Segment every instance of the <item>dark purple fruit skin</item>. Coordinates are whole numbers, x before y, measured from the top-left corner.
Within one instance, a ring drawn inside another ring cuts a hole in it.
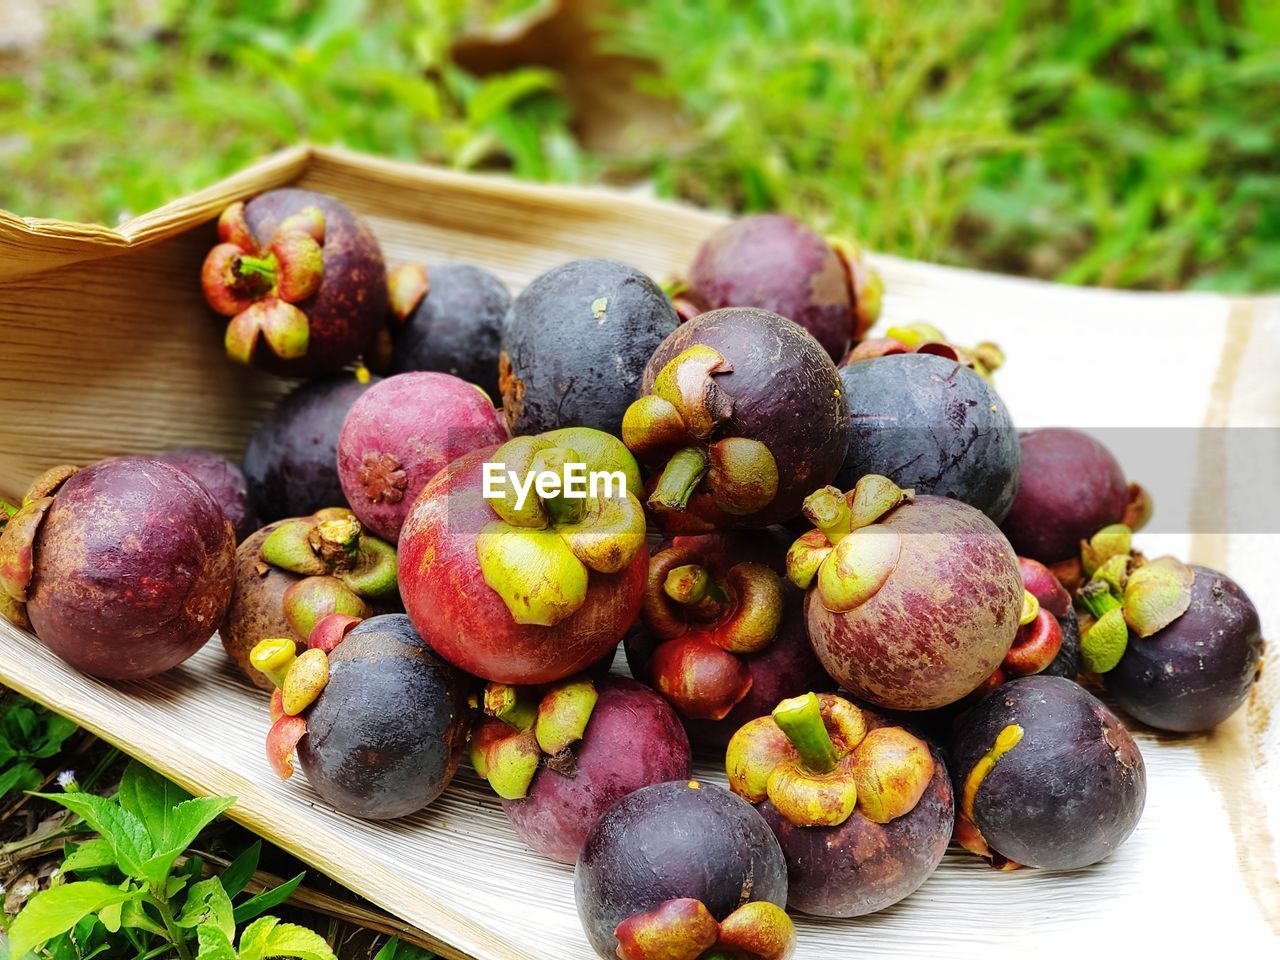
[[[592,826],[609,807],[634,790],[654,784],[689,778],[691,759],[689,741],[673,709],[652,690],[633,680],[612,677],[597,685],[599,697],[581,743],[573,748],[577,764],[576,776],[571,778],[544,766],[536,775],[526,798],[503,802],[503,810],[522,840],[540,854],[561,863],[574,864]]]
[[[256,350],[253,362],[256,367],[284,376],[322,376],[336,374],[359,357],[370,353],[380,331],[384,328],[388,305],[386,270],[380,247],[369,228],[344,205],[329,195],[295,188],[271,190],[250,200],[245,207],[245,219],[254,238],[265,247],[283,220],[309,206],[318,206],[324,215],[323,280],[317,293],[296,305],[307,314],[311,334],[304,357],[284,361],[265,348]]]
[[[819,917],[844,918],[863,916],[886,908],[915,892],[936,869],[947,849],[954,822],[953,790],[942,756],[934,749],[935,772],[918,803],[910,812],[883,825],[869,821],[857,808],[847,821],[837,827],[798,827],[782,816],[768,800],[757,808],[777,837],[788,864],[789,907]]]
[[[1129,499],[1128,484],[1116,459],[1105,446],[1085,433],[1067,428],[1046,428],[1020,434],[1021,460],[1018,493],[1001,526],[1018,554],[1050,565],[1079,555],[1080,540],[1086,540],[1103,527],[1121,520]]]
[[[336,454],[339,433],[347,412],[358,397],[379,378],[363,384],[348,374],[303,383],[281,400],[259,425],[249,440],[243,457],[244,471],[253,503],[262,522],[270,522],[294,516],[308,516],[321,509],[346,504],[338,476]]]
[[[787,899],[786,864],[776,839],[757,811],[745,801],[720,787],[676,781],[642,788],[623,798],[601,816],[587,837],[575,869],[575,897],[580,919],[590,943],[602,959],[616,958],[615,928],[627,917],[651,911],[672,898],[700,899],[718,921],[746,902],[765,900],[784,907]]]
[[[649,393],[657,375],[668,362],[696,343],[712,347],[724,357],[732,372],[713,375],[714,382],[734,400],[731,415],[714,429],[711,440],[739,436],[765,443],[776,461],[779,477],[778,493],[765,509],[739,520],[753,526],[766,526],[797,516],[805,495],[835,479],[847,447],[849,417],[840,376],[831,359],[807,331],[781,316],[759,309],[733,308],[703,313],[680,327],[657,348],[644,370],[642,392]]]
[[[774,641],[760,653],[741,656],[752,678],[752,686],[742,700],[721,720],[683,720],[690,739],[697,744],[723,749],[737,730],[747,722],[770,713],[781,700],[810,691],[824,692],[836,690],[837,685],[824,670],[810,646],[804,620],[804,593],[789,584],[784,584],[785,604],[783,619]],[[624,638],[624,651],[632,674],[647,681],[654,639],[640,624]]]
[[[956,499],[980,509],[998,524],[1010,510],[1018,487],[1020,453],[1018,439],[1006,407],[990,384],[964,365],[943,357],[927,354],[900,354],[862,360],[839,368],[850,412],[849,447],[835,485],[849,491],[864,474],[886,475],[902,488]]]
[[[1144,761],[1130,734],[1102,702],[1072,681],[1057,677],[1033,676],[1010,681],[991,692],[956,722],[947,753],[956,796],[962,796],[966,777],[1007,725],[1018,724],[1024,729],[1022,740],[998,760],[977,789],[972,818],[993,851],[1022,865],[1069,870],[1096,863],[1109,855],[1133,832],[1145,804],[1146,782]]]
[[[166,463],[142,457],[116,457],[77,471],[57,492],[36,536],[34,575],[28,591],[27,613],[35,633],[51,650],[81,672],[108,679],[135,679],[153,676],[180,664],[206,643],[222,619],[230,599],[235,542],[231,526],[209,492],[189,474]]]
[[[1066,616],[1056,618],[1062,633],[1061,646],[1058,653],[1046,668],[1040,672],[1039,676],[1054,676],[1074,680],[1081,670],[1079,621],[1075,609],[1068,609]]]
[[[375,617],[358,624],[329,655],[330,680],[306,714],[307,732],[298,745],[298,757],[310,783],[323,799],[341,812],[367,819],[391,819],[412,814],[433,801],[448,784],[457,767],[467,733],[466,683],[462,675],[434,654],[403,613]]]
[[[1265,645],[1256,608],[1238,584],[1218,571],[1193,564],[1194,578],[1189,609],[1169,626],[1145,639],[1132,636],[1118,665],[1103,676],[1104,686],[1124,711],[1144,723],[1167,731],[1188,732],[1208,730],[1229,717],[1247,698],[1260,668]]]
[[[449,373],[480,386],[493,398],[499,398],[498,361],[502,329],[512,301],[509,292],[495,275],[475,265],[458,263],[433,266],[428,269],[429,290],[395,338],[393,362],[395,372],[434,371]]]
[[[635,396],[646,361],[662,341],[677,327],[678,317],[666,295],[648,276],[622,263],[601,259],[582,259],[559,266],[541,275],[516,297],[504,327],[501,349],[502,367],[500,378],[504,412],[515,435],[535,434],[567,426],[582,425],[618,435],[623,415]],[[605,299],[604,314],[597,318],[593,304]]]
[[[249,499],[246,479],[241,469],[232,462],[214,451],[201,448],[180,448],[160,454],[156,459],[169,463],[185,471],[203,485],[212,496],[232,525],[238,543],[258,528],[257,518]]]
[[[732,307],[756,307],[784,316],[808,330],[836,362],[849,350],[857,323],[849,278],[846,269],[827,241],[802,223],[783,215],[767,214],[741,218],[721,228],[702,244],[690,269],[686,297],[702,311]]]

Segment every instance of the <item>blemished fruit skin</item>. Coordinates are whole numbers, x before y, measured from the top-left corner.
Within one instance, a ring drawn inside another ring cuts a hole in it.
[[[297,305],[307,314],[310,332],[307,351],[301,358],[284,361],[262,346],[255,352],[254,365],[282,376],[323,376],[336,374],[361,356],[370,354],[380,331],[384,328],[388,305],[386,269],[378,242],[366,225],[343,204],[326,194],[295,188],[281,188],[264,193],[247,202],[244,213],[248,227],[259,243],[268,242],[285,219],[311,206],[318,206],[324,215],[323,280],[317,293]]]
[[[612,676],[597,685],[598,699],[581,742],[573,747],[577,770],[572,777],[545,766],[537,773],[525,798],[502,801],[503,809],[521,839],[540,854],[562,863],[573,864],[593,824],[611,805],[638,788],[674,780],[687,780],[690,773],[690,743],[673,709],[653,691],[636,681]]]
[[[363,526],[391,544],[396,544],[405,518],[422,489],[443,468],[466,452],[508,439],[506,426],[491,400],[473,385],[451,375],[434,372],[416,372],[396,375],[379,382],[355,401],[348,413],[339,436],[337,455],[338,474],[345,498]]]
[[[338,438],[342,424],[351,406],[378,378],[363,383],[348,374],[302,383],[279,401],[254,431],[245,449],[243,464],[251,498],[261,522],[267,523],[290,517],[311,515],[317,510],[342,505],[346,502],[338,476],[336,455]]]
[[[740,218],[717,231],[700,248],[689,272],[687,298],[700,310],[707,311],[730,307],[756,307],[784,316],[808,330],[833,360],[839,360],[860,335],[847,269],[828,242],[805,225],[787,216],[768,214]]]
[[[329,655],[329,681],[306,714],[307,732],[298,745],[298,757],[309,782],[322,798],[342,812],[366,819],[391,819],[412,814],[433,801],[445,788],[456,770],[467,734],[466,679],[432,652],[402,613],[371,618],[357,625]]]
[[[899,506],[877,524],[899,535],[902,549],[896,565],[881,588],[865,602],[845,613],[829,611],[814,588],[806,596],[807,621],[813,649],[829,674],[856,697],[892,710],[928,710],[948,705],[976,689],[1001,663],[1016,635],[1024,590],[1017,559],[1007,540],[985,515],[968,505],[944,497],[920,496]]]
[[[460,457],[435,477],[418,498],[404,524],[399,545],[399,586],[407,613],[436,652],[462,670],[488,680],[519,684],[547,684],[590,668],[612,652],[638,615],[647,572],[648,552],[643,546],[624,570],[610,574],[591,571],[583,606],[554,626],[516,623],[501,596],[485,582],[476,550],[476,536],[495,516],[488,500],[483,497],[483,464],[498,448],[491,445]]]
[[[764,900],[783,908],[787,898],[786,864],[777,842],[765,821],[751,805],[728,791],[710,784],[676,781],[643,788],[619,800],[596,823],[587,837],[575,869],[575,896],[580,919],[591,945],[601,958],[614,958],[617,941],[613,932],[623,920],[677,898],[699,899],[718,921],[746,902]]]
[[[233,529],[209,492],[186,472],[170,464],[142,457],[116,457],[79,470],[59,488],[36,536],[34,575],[28,589],[27,613],[35,633],[51,650],[81,672],[107,679],[138,679],[156,675],[185,661],[210,639],[229,603],[235,547]]]
[[[655,282],[640,271],[614,260],[583,259],[559,266],[539,276],[515,298],[504,328],[501,350],[501,392],[507,421],[515,435],[536,434],[567,426],[586,426],[618,435],[626,408],[634,400],[645,365],[657,346],[677,327],[678,319],[673,306]]]
[[[954,819],[953,789],[940,752],[933,750],[934,773],[914,809],[884,825],[868,820],[857,807],[845,822],[835,827],[797,827],[766,800],[757,808],[777,837],[789,865],[789,907],[816,917],[846,918],[863,916],[886,908],[915,892],[938,867],[950,841]]]
[[[880,474],[917,493],[951,497],[978,508],[998,524],[1009,511],[1018,488],[1020,453],[1018,438],[1004,402],[986,380],[956,361],[930,354],[900,354],[857,361],[840,368],[850,414],[849,447],[835,484],[842,490],[850,490],[863,475]]]
[[[200,448],[180,448],[160,454],[155,458],[181,468],[192,476],[206,488],[231,523],[238,543],[258,528],[257,518],[249,498],[246,479],[241,469],[232,462],[214,451]]]
[[[499,279],[490,272],[472,264],[448,263],[429,267],[429,289],[401,330],[395,335],[393,362],[395,372],[436,371],[451,374],[481,387],[495,400],[499,399],[498,362],[502,329],[512,301],[509,292]]]
[[[953,784],[959,803],[964,795],[966,779],[1009,725],[1021,727],[1021,739],[995,761],[978,786],[973,801],[973,822],[994,852],[1021,865],[1058,869],[1074,869],[1095,863],[1110,855],[1135,829],[1144,807],[1146,791],[1145,765],[1133,738],[1101,701],[1072,681],[1056,677],[1034,676],[1014,680],[993,690],[956,722],[947,752]]]
[[[1050,565],[1079,555],[1081,540],[1088,540],[1098,529],[1121,520],[1130,497],[1128,484],[1117,460],[1105,446],[1086,433],[1066,428],[1046,428],[1022,433],[1020,439],[1021,461],[1018,493],[1000,525],[1018,554]]]
[[[1256,608],[1238,584],[1224,574],[1195,564],[1189,609],[1169,625],[1145,639],[1131,636],[1118,666],[1103,675],[1104,686],[1122,710],[1144,723],[1167,731],[1188,732],[1208,730],[1225,720],[1245,702],[1261,667],[1265,645]]]

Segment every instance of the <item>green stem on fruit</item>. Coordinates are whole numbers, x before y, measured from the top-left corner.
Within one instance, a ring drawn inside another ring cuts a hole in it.
[[[652,495],[649,499],[649,504],[676,510],[684,510],[690,498],[709,470],[709,455],[704,448],[691,446],[683,448],[672,455],[664,469]]]
[[[831,772],[839,759],[833,742],[825,727],[818,698],[811,692],[801,696],[788,699],[778,704],[772,714],[774,720],[796,749],[807,772],[815,774],[825,774]]]
[[[828,486],[814,491],[805,498],[802,509],[804,514],[826,538],[833,546],[850,533],[852,529],[852,512],[846,497],[836,487]]]
[[[1096,579],[1086,584],[1079,592],[1079,598],[1082,604],[1095,619],[1099,619],[1105,614],[1122,606],[1121,602],[1112,592],[1108,583],[1102,580]]]
[[[273,284],[276,278],[278,265],[274,256],[258,257],[243,253],[236,262],[236,271],[243,276],[258,276],[263,278]]]

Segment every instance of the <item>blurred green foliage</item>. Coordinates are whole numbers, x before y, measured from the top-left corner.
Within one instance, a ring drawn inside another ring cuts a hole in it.
[[[60,0],[38,61],[0,77],[0,206],[26,214],[112,221],[124,211],[139,213],[301,138],[464,168],[501,168],[537,180],[652,179],[661,193],[736,210],[782,209],[900,255],[1082,283],[1159,288],[1199,287],[1243,291],[1280,287],[1280,5],[1266,0],[1043,0],[835,3],[825,0],[621,0],[604,37],[609,47],[655,60],[661,74],[641,81],[672,104],[684,132],[623,156],[586,154],[574,141],[558,75],[536,66],[485,78],[470,76],[450,62],[449,45],[464,27],[531,5],[517,0],[470,5],[457,0],[422,0],[393,4],[362,0],[153,0],[144,4]]]

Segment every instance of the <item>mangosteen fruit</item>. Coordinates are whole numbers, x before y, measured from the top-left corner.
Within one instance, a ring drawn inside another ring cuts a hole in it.
[[[426,268],[418,264],[403,265],[390,273],[390,299],[394,321],[393,368],[396,373],[434,371],[451,374],[480,387],[493,398],[500,397],[498,372],[501,331],[513,300],[500,279],[481,267],[464,263],[448,263]]]
[[[776,839],[755,808],[726,790],[696,781],[676,781],[644,787],[619,800],[596,821],[584,844],[575,869],[575,896],[579,916],[590,944],[602,960],[660,960],[672,957],[745,957],[782,960],[794,950],[794,928],[783,910],[787,897],[787,867]]]
[[[484,697],[485,718],[474,734],[471,747],[472,765],[501,797],[504,812],[522,840],[540,854],[562,863],[573,864],[595,820],[617,801],[640,787],[690,777],[689,740],[670,706],[646,686],[629,679],[610,677],[598,682],[582,675],[545,688],[518,688],[503,684],[489,684]]]
[[[258,521],[249,497],[246,477],[237,465],[214,451],[202,448],[181,448],[163,452],[157,459],[182,469],[203,485],[217,503],[232,526],[237,542],[242,541],[258,528]]]
[[[784,566],[785,542],[771,531],[739,530],[711,536],[678,536],[651,557],[641,612],[641,625],[623,639],[632,674],[650,685],[673,705],[695,742],[723,747],[742,724],[769,711],[779,700],[813,689],[835,688],[811,649],[805,626],[803,593],[777,572]]]
[[[372,351],[384,327],[388,301],[386,271],[379,245],[368,227],[334,197],[308,190],[289,188],[268,191],[246,202],[236,200],[218,217],[218,242],[204,260],[201,279],[206,300],[215,311],[229,318],[224,341],[227,352],[232,359],[284,376],[317,376],[335,374]]]
[[[950,498],[912,495],[881,475],[865,475],[847,495],[832,486],[818,490],[805,500],[805,514],[816,527],[796,540],[788,554],[788,573],[793,583],[806,590],[806,617],[811,643],[824,668],[844,688],[863,700],[893,710],[930,710],[957,701],[988,679],[1009,651],[1019,627],[1025,592],[1016,556],[996,525],[977,509]]]
[[[656,473],[647,502],[668,532],[700,533],[735,525],[766,526],[798,515],[805,495],[835,478],[847,448],[849,418],[840,377],[829,356],[806,330],[778,315],[754,308],[733,308],[705,313],[682,325],[660,345],[645,367],[642,394],[627,410],[620,434],[629,448]]]
[[[1093,864],[1110,855],[1135,829],[1143,810],[1146,792],[1145,763],[1133,738],[1104,704],[1074,682],[1059,677],[1037,676],[1014,679],[989,693],[958,720],[951,735],[947,755],[957,801],[956,839],[967,849],[1004,869],[1019,865],[1057,869],[1073,869]]]
[[[523,685],[550,683],[584,671],[611,653],[638,616],[647,572],[644,510],[632,492],[640,487],[639,467],[619,439],[589,428],[567,428],[476,450],[454,461],[428,484],[411,508],[400,537],[400,589],[408,614],[435,651],[461,669],[487,680]],[[571,495],[569,486],[531,486],[544,473],[564,476],[568,464],[581,465],[588,475],[607,476],[611,481],[594,484],[580,497]]]
[[[416,372],[397,375],[378,382],[356,400],[346,416],[339,437],[337,453],[338,474],[346,500],[367,529],[393,544],[398,540],[402,524],[420,491],[442,468],[465,453],[506,440],[508,434],[500,414],[482,390],[452,375],[434,372]]]
[[[395,548],[365,532],[352,512],[344,508],[327,508],[307,517],[293,518],[268,525],[245,540],[236,551],[231,600],[219,632],[225,650],[243,673],[258,687],[271,690],[272,682],[252,665],[250,653],[263,637],[290,638],[297,644],[304,643],[318,621],[335,612],[363,618],[399,610]]]
[[[1142,526],[1151,513],[1151,503],[1142,487],[1127,482],[1119,463],[1102,443],[1082,431],[1065,428],[1048,428],[1026,432],[1020,435],[1020,463],[1018,493],[1000,525],[1019,555],[1051,565],[1074,560],[1082,542],[1107,525],[1123,522],[1134,530]]]
[[[730,741],[726,762],[731,790],[756,806],[776,836],[788,865],[789,906],[804,913],[825,917],[857,917],[883,909],[913,893],[939,865],[953,832],[954,810],[951,785],[941,756],[913,733],[836,696],[807,694],[782,701],[772,712],[743,726]]]
[[[209,640],[229,605],[236,540],[228,519],[206,488],[186,472],[165,462],[141,457],[115,457],[82,469],[71,466],[54,467],[36,479],[0,534],[0,589],[8,599],[0,610],[19,626],[30,628],[45,645],[73,667],[92,676],[110,679],[138,679],[153,676],[182,663]]]
[[[337,810],[360,818],[381,820],[408,816],[429,804],[444,790],[456,770],[469,728],[466,678],[434,654],[403,614],[381,615],[367,620],[335,613],[316,624],[304,653],[296,654],[292,638],[266,638],[253,648],[253,665],[278,684],[272,694],[272,726],[267,739],[268,759],[282,780],[292,776],[294,753],[313,789]]]
[[[1020,445],[1006,406],[988,382],[954,359],[925,353],[910,353],[856,361],[839,369],[850,414],[848,449],[835,483],[842,489],[851,489],[863,475],[879,474],[916,493],[950,497],[978,508],[998,524],[1008,512],[1018,489]]]
[[[841,241],[829,241],[795,219],[784,215],[766,214],[742,217],[718,230],[700,246],[685,281],[676,292],[676,307],[686,319],[699,313],[729,307],[755,307],[786,317],[809,331],[835,362],[865,334],[879,316],[884,282],[855,245]]]
[[[504,412],[513,434],[535,434],[570,426],[585,426],[617,434],[629,402],[633,401],[649,356],[677,326],[677,314],[664,293],[648,276],[624,264],[604,259],[582,259],[559,266],[539,276],[515,298],[503,330],[500,359],[500,384]]]
[[[346,374],[304,382],[279,401],[252,433],[242,460],[250,495],[260,520],[267,522],[311,514],[328,507],[346,504],[337,469],[337,443],[342,424],[353,402],[379,378],[364,379]]]

